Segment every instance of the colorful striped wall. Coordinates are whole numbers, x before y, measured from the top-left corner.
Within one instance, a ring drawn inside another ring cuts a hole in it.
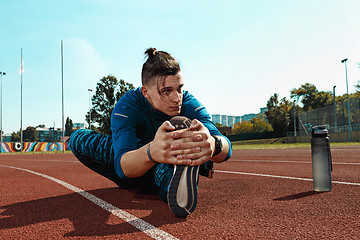
[[[23,145],[23,152],[31,152],[50,151],[62,151],[63,149],[63,143],[61,142],[24,142]],[[21,150],[21,143],[19,142],[3,142],[1,148],[1,152],[20,152]],[[65,142],[65,150],[69,150],[68,147],[68,143]]]

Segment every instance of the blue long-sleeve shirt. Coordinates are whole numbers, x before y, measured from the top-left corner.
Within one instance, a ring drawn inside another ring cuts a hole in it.
[[[122,178],[126,178],[121,167],[120,160],[123,154],[130,151],[135,150],[145,145],[153,140],[158,129],[166,120],[170,120],[171,117],[159,111],[153,110],[153,109],[148,101],[143,95],[140,87],[129,91],[118,101],[112,113],[111,120],[111,125],[114,155],[114,165],[116,173]],[[180,115],[192,119],[196,119],[203,123],[205,127],[207,127],[211,135],[222,135],[211,120],[210,115],[202,104],[192,95],[188,91],[183,91],[183,95],[182,106]],[[231,144],[229,140],[225,137],[228,140],[230,148],[229,152],[225,160],[229,159],[232,153]]]

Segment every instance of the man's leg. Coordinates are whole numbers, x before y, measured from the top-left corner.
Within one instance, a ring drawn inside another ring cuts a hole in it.
[[[73,153],[78,159],[81,162],[90,169],[114,182],[121,188],[128,189],[141,189],[145,193],[151,193],[156,192],[157,188],[153,180],[154,178],[154,168],[149,170],[144,176],[136,178],[120,178],[116,173],[114,167],[114,154],[112,146],[112,136],[104,135],[88,129],[79,129],[70,135],[69,146]]]
[[[158,195],[162,201],[167,202],[167,195],[168,189],[171,179],[173,175],[173,169],[174,169],[173,165],[160,163],[156,165],[154,177],[155,183],[158,188]]]
[[[69,147],[73,153],[78,159],[81,162],[86,166],[92,170],[116,183],[120,183],[121,179],[116,175],[114,168],[114,162],[111,136],[103,135],[94,131],[87,129],[79,129],[73,133],[70,137],[69,142]]]

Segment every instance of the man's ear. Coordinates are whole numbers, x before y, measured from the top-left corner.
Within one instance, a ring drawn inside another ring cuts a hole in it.
[[[144,97],[147,98],[148,98],[148,90],[146,86],[142,86],[141,89],[141,91]]]

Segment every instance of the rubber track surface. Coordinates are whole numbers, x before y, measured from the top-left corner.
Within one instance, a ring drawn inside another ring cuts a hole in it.
[[[198,204],[196,210],[185,219],[175,218],[167,204],[160,201],[157,196],[139,192],[120,189],[113,183],[89,170],[76,160],[72,154],[0,154],[0,211],[0,239],[152,239],[149,235],[67,188],[46,178],[23,171],[5,167],[10,166],[29,170],[47,175],[73,185],[122,210],[144,221],[159,230],[179,239],[360,239],[360,147],[355,147],[331,147],[334,166],[332,177],[334,182],[332,191],[325,193],[314,192],[312,187],[311,148],[264,150],[235,150],[231,159],[227,162],[215,165],[216,171],[213,179],[199,178]],[[293,179],[280,178],[281,176],[297,178]]]

